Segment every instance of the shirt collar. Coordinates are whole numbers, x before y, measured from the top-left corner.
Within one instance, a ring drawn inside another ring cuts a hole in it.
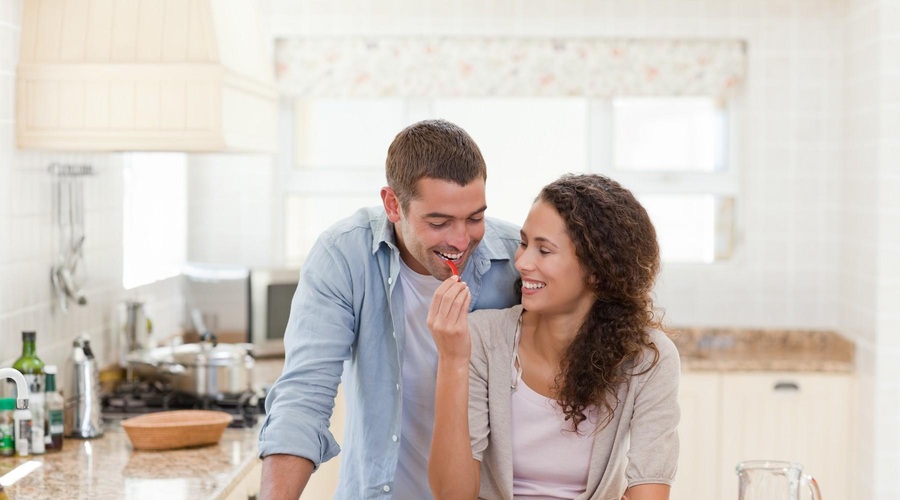
[[[505,261],[510,260],[509,254],[496,231],[495,227],[491,224],[489,218],[485,218],[485,234],[482,240],[476,250],[476,254],[480,254],[490,260],[501,260]]]
[[[378,215],[370,219],[370,227],[374,236],[373,240],[372,253],[375,254],[382,245],[386,245],[390,248],[396,250],[400,250],[396,243],[394,224],[387,218],[387,214],[382,210]]]

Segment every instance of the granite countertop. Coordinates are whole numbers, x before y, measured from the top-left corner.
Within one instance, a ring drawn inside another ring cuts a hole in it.
[[[843,373],[852,372],[854,368],[854,344],[836,333],[829,331],[692,328],[673,328],[670,337],[678,348],[684,371],[802,371]]]
[[[126,499],[216,499],[226,497],[234,487],[257,462],[257,443],[258,427],[245,429],[226,429],[218,444],[190,449],[159,451],[135,451],[124,431],[120,426],[109,426],[102,437],[93,439],[65,439],[62,452],[26,457],[3,457],[0,461],[0,475],[6,475],[18,467],[23,471],[38,465],[33,471],[5,488],[10,500],[23,500],[55,498]],[[4,478],[3,484],[8,485],[10,476]]]
[[[261,417],[255,427],[244,429],[226,429],[218,444],[195,448],[161,451],[135,451],[126,433],[118,424],[108,424],[103,437],[89,440],[66,438],[62,452],[26,457],[0,457],[0,476],[10,500],[44,500],[50,498],[77,498],[103,500],[182,499],[221,499],[227,496],[258,462],[257,451],[259,429],[263,422]],[[254,371],[254,386],[271,385],[281,372],[284,359],[260,360]],[[35,468],[12,484],[12,471],[23,472]]]

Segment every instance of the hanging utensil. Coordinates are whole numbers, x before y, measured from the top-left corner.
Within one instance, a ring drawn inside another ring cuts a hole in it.
[[[85,237],[84,224],[83,176],[92,174],[92,167],[88,165],[69,165],[53,164],[49,168],[50,173],[56,176],[56,210],[58,233],[58,244],[59,252],[56,265],[51,268],[51,282],[56,293],[56,300],[63,313],[68,312],[68,300],[82,306],[87,304],[87,300],[81,289],[77,274],[78,265],[83,258],[83,250]]]

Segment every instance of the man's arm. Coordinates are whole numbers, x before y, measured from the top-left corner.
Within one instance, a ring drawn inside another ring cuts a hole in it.
[[[316,464],[327,461],[338,454],[340,448],[328,429],[344,362],[350,355],[350,347],[354,339],[354,311],[349,299],[351,287],[348,267],[344,256],[333,250],[334,244],[320,240],[311,251],[292,303],[291,312],[284,339],[286,356],[284,371],[266,396],[266,420],[260,432],[259,455],[264,458],[261,490],[267,493],[266,498],[297,498],[305,487]]]
[[[311,477],[314,467],[313,463],[307,459],[290,455],[277,454],[268,456],[263,459],[260,495],[260,500],[297,500]]]

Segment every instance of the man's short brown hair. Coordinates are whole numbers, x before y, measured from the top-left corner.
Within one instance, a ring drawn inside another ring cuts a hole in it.
[[[418,196],[417,183],[422,177],[450,181],[463,186],[479,177],[486,180],[486,165],[478,146],[464,129],[443,119],[420,121],[409,126],[397,134],[389,148],[386,160],[386,176],[389,187],[393,189],[404,210],[408,207],[409,203]]]

